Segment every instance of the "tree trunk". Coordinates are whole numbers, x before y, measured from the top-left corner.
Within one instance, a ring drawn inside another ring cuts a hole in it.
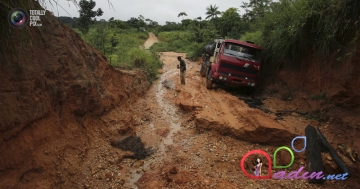
[[[309,174],[311,174],[314,172],[318,173],[321,172],[323,173],[324,171],[323,163],[322,159],[321,154],[318,137],[317,132],[315,128],[309,125],[308,125],[305,130],[306,139],[307,139],[306,143],[307,167]],[[318,179],[315,177],[308,179],[309,183],[320,183],[326,181],[322,179]]]
[[[335,150],[328,142],[321,132],[317,127],[316,129],[317,133],[321,142],[329,152],[331,156],[334,161],[340,168],[343,174],[344,173],[348,173],[348,176],[350,176],[350,172],[344,161],[338,156],[336,151]]]

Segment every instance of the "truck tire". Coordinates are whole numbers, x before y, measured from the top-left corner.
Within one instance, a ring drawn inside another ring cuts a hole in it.
[[[208,69],[208,71],[206,79],[206,87],[207,89],[211,89],[213,84],[213,81],[211,79],[211,69]]]
[[[208,68],[206,64],[205,67],[204,67],[206,71],[205,72],[205,77],[207,78],[208,77],[208,73],[210,73],[209,70],[209,66]]]
[[[246,91],[247,95],[249,96],[253,96],[255,91],[255,88],[251,87],[248,87]]]
[[[206,66],[204,61],[201,66],[200,73],[201,77],[205,77],[206,73]]]

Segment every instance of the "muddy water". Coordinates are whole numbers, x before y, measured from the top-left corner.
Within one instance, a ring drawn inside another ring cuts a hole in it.
[[[169,101],[164,100],[164,94],[167,90],[161,83],[159,84],[158,85],[158,89],[156,95],[156,99],[158,103],[162,107],[162,114],[170,124],[170,132],[164,140],[164,144],[169,145],[173,144],[173,140],[172,138],[174,134],[175,133],[180,130],[180,126],[181,124],[179,121],[179,116],[175,113],[178,109],[172,103],[171,105]],[[167,72],[165,72],[161,77],[161,81],[162,81],[169,77],[178,73],[178,69],[174,69]],[[168,81],[174,83],[176,82],[174,81]]]
[[[171,89],[166,89],[161,82],[168,78],[169,78],[178,73],[178,69],[172,69],[167,71],[163,70],[166,71],[161,75],[160,80],[157,82],[155,98],[156,96],[156,101],[162,109],[162,113],[160,119],[166,120],[169,125],[170,132],[160,143],[156,152],[150,159],[145,162],[143,166],[143,170],[147,170],[152,163],[161,162],[166,156],[166,146],[174,144],[173,138],[174,134],[180,130],[181,123],[179,114],[177,114],[178,108],[172,103],[165,99],[164,94],[169,90],[173,90],[175,96],[175,90]],[[131,186],[136,188],[135,183],[139,180],[143,173],[136,173],[136,170],[134,170],[130,181]],[[150,123],[148,126],[149,128],[154,129],[154,124]],[[169,82],[176,83],[175,81],[169,80]]]

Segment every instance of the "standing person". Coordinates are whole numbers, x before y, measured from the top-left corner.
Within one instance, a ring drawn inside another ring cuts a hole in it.
[[[255,168],[254,175],[257,176],[261,176],[261,170],[262,164],[262,160],[258,157],[256,160],[256,166],[253,168]]]
[[[180,63],[180,65],[177,65],[177,68],[180,69],[180,74],[181,84],[185,85],[185,78],[186,64],[184,60],[179,56],[177,58]]]

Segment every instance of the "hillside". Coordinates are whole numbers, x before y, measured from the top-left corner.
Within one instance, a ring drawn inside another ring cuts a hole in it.
[[[108,144],[105,140],[104,125],[106,121],[101,121],[101,116],[115,107],[120,107],[125,116],[132,102],[144,94],[150,85],[142,71],[118,71],[108,64],[106,58],[98,51],[82,40],[78,34],[69,27],[61,23],[47,11],[42,21],[44,27],[27,27],[21,30],[10,27],[6,22],[1,24],[11,31],[11,37],[0,40],[0,45],[5,56],[0,71],[0,104],[0,132],[1,137],[0,148],[2,152],[0,156],[0,188],[42,188],[71,187],[80,188],[86,181],[86,170],[89,165],[88,159],[101,152],[94,151],[100,142]],[[124,118],[124,127],[132,129],[132,121]],[[106,133],[114,134],[111,130]]]

